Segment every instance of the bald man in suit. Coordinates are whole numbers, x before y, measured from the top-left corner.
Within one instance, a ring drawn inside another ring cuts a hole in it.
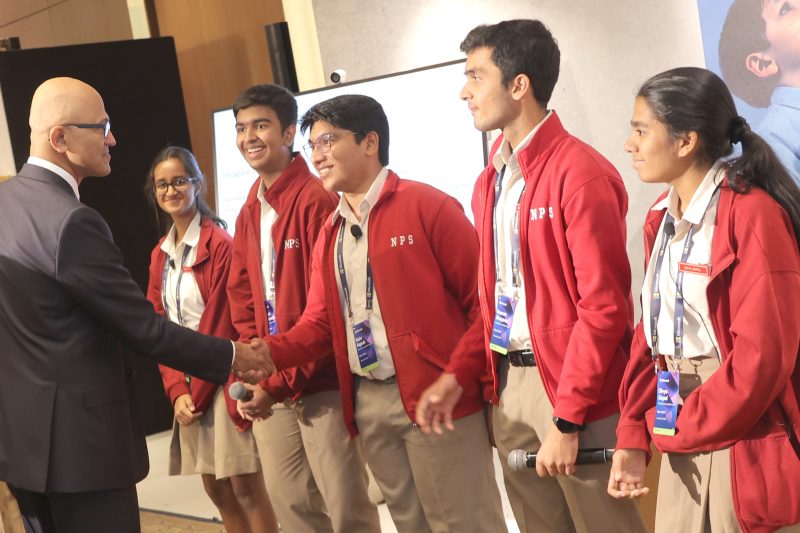
[[[18,501],[27,531],[64,533],[90,531],[138,532],[140,528],[135,483],[145,477],[149,467],[144,436],[132,414],[132,386],[120,349],[121,344],[163,363],[208,381],[225,383],[232,368],[240,375],[256,381],[275,370],[260,341],[250,345],[198,334],[158,317],[122,264],[121,252],[114,246],[109,228],[98,212],[80,203],[78,186],[86,176],[107,176],[110,172],[110,148],[116,144],[101,95],[86,83],[70,78],[53,78],[40,85],[33,96],[30,115],[31,139],[30,158],[17,175],[0,185],[0,479],[7,482]]]

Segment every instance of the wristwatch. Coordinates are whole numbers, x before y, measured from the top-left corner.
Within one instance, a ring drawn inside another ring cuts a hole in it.
[[[553,416],[552,420],[556,427],[560,432],[565,434],[579,432],[577,431],[582,431],[585,429],[585,425],[577,424],[558,417]]]

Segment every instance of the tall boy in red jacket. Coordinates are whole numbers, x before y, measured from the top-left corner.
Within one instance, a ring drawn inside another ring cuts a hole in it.
[[[228,289],[232,320],[241,338],[247,339],[288,331],[299,319],[305,307],[309,280],[311,253],[320,228],[336,204],[335,196],[325,191],[318,179],[311,174],[303,158],[292,151],[297,119],[297,105],[292,95],[283,88],[272,85],[256,85],[244,91],[234,102],[238,148],[249,164],[259,174],[237,219]],[[253,429],[261,458],[268,491],[279,521],[284,531],[306,533],[333,532],[340,533],[380,531],[377,509],[367,496],[367,476],[359,443],[350,439],[342,420],[342,404],[329,342],[320,360],[276,373],[253,389],[253,399],[240,405],[243,415],[256,420]]]
[[[344,193],[332,217],[326,220],[314,250],[308,307],[294,329],[266,340],[278,369],[294,366],[300,358],[311,360],[333,343],[346,424],[353,436],[360,434],[371,470],[384,495],[398,532],[456,531],[481,533],[506,531],[493,470],[491,450],[484,421],[483,402],[477,380],[469,385],[454,409],[454,430],[444,438],[421,434],[413,420],[416,398],[449,367],[469,373],[482,370],[481,345],[460,344],[459,340],[478,315],[476,268],[478,245],[474,230],[456,200],[429,186],[401,179],[388,168],[389,126],[380,103],[363,95],[344,95],[321,103],[311,108],[300,123],[303,130],[310,128],[309,151],[326,189]]]
[[[632,330],[629,266],[625,247],[627,195],[618,171],[594,149],[567,133],[555,112],[546,108],[559,74],[560,51],[553,37],[541,21],[515,20],[474,28],[460,46],[467,55],[466,82],[459,96],[467,102],[478,130],[503,130],[491,152],[489,164],[477,180],[473,198],[473,210],[481,244],[479,287],[482,319],[467,336],[484,345],[491,385],[487,395],[493,406],[493,432],[503,464],[505,483],[514,514],[522,531],[644,531],[643,524],[632,501],[612,501],[605,495],[610,465],[575,465],[578,448],[613,448],[619,411],[617,393],[627,358]],[[421,399],[417,417],[424,429],[443,418],[466,384],[456,375],[445,374]],[[506,465],[505,457],[514,448],[537,452],[536,472],[514,472]]]

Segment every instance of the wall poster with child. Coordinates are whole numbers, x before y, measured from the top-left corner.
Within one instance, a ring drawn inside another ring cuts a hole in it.
[[[698,4],[706,67],[722,77],[736,98],[737,107],[753,129],[769,143],[794,179],[800,183],[800,0],[698,0]]]

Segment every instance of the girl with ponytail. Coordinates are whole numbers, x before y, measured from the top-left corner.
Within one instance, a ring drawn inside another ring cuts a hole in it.
[[[718,76],[702,68],[677,68],[654,76],[641,87],[635,100],[631,134],[624,148],[632,155],[634,167],[643,181],[670,185],[648,213],[645,224],[646,268],[642,292],[642,320],[638,324],[620,393],[622,409],[608,490],[616,498],[635,498],[649,492],[643,481],[651,443],[663,454],[656,512],[656,531],[694,533],[800,531],[800,369],[796,363],[800,346],[800,191],[769,147],[738,114],[728,89]],[[727,160],[739,143],[742,155]]]

